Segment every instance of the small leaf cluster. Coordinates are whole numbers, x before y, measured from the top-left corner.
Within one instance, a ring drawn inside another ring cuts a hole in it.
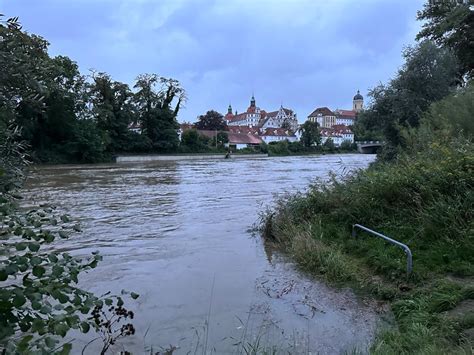
[[[93,310],[92,309],[90,320],[93,321],[93,326],[100,335],[103,342],[103,346],[101,354],[105,354],[110,347],[116,343],[118,339],[135,334],[135,328],[131,322],[123,323],[134,318],[134,314],[133,311],[126,309],[122,297],[118,296],[112,296],[99,301]],[[133,300],[140,296],[132,291],[130,295]],[[121,294],[126,294],[129,293],[123,290]]]

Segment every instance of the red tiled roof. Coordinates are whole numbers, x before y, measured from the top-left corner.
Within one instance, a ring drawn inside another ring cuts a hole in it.
[[[278,136],[293,137],[294,135],[292,131],[282,128],[268,128],[260,135],[265,136]]]
[[[235,133],[229,132],[228,135],[229,143],[232,144],[261,144],[262,140],[257,136],[251,135],[253,134]]]
[[[331,111],[328,107],[321,107],[316,109],[307,117],[315,117],[319,115],[320,114],[323,116],[335,116],[335,113]]]
[[[345,110],[339,109],[335,111],[338,115],[342,117],[353,118],[355,119],[357,114],[355,111],[349,110]]]
[[[239,113],[241,114],[234,115],[233,114],[231,118],[230,116],[228,120],[227,117],[226,115],[226,119],[230,122],[240,121],[246,119],[246,114],[248,113]]]
[[[253,128],[246,126],[228,126],[227,128],[228,132],[233,133],[240,133],[258,135],[259,133],[259,131],[257,127],[251,127]]]
[[[326,137],[333,136],[339,136],[343,134],[351,134],[353,133],[347,126],[343,125],[335,125],[330,128],[324,128],[320,130],[321,135]]]

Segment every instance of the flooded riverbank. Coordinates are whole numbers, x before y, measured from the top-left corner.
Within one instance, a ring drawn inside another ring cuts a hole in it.
[[[357,348],[364,351],[373,338],[378,317],[377,309],[360,301],[349,291],[337,291],[302,275],[283,257],[266,248],[260,239],[252,236],[249,231],[264,206],[272,203],[275,195],[304,189],[316,178],[326,179],[330,171],[340,175],[355,169],[366,167],[375,157],[370,155],[346,154],[340,155],[241,160],[165,161],[114,165],[33,167],[25,193],[37,203],[50,202],[81,221],[83,233],[62,243],[61,248],[82,256],[98,249],[105,258],[98,267],[80,280],[83,288],[96,292],[131,290],[141,294],[137,301],[128,305],[135,313],[134,325],[137,331],[135,335],[124,339],[120,346],[134,353],[149,353],[150,349],[157,351],[170,345],[178,347],[177,354],[212,352],[219,354],[242,352],[250,344],[268,348],[275,347],[295,353],[339,353]],[[76,339],[74,350],[80,352],[92,336]],[[85,353],[95,353],[98,345],[93,343]]]

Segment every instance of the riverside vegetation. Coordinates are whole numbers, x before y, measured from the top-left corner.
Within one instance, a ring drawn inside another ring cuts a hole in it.
[[[96,267],[101,257],[96,251],[88,257],[75,257],[66,252],[57,251],[62,239],[70,238],[81,231],[80,227],[71,217],[56,210],[55,206],[44,205],[21,209],[18,202],[23,198],[19,193],[25,178],[25,169],[29,162],[28,152],[34,144],[44,147],[46,137],[30,136],[32,126],[25,121],[19,126],[20,117],[29,117],[31,124],[45,124],[39,114],[45,114],[54,126],[61,131],[61,125],[54,122],[58,117],[47,108],[41,107],[44,97],[40,97],[32,89],[40,80],[35,74],[22,69],[37,65],[21,55],[14,57],[10,56],[13,52],[17,54],[26,48],[43,53],[45,43],[38,38],[21,33],[17,18],[12,18],[4,21],[0,14],[0,40],[2,66],[0,92],[0,311],[0,353],[5,354],[67,354],[71,352],[73,339],[66,338],[72,329],[86,333],[95,330],[97,335],[92,341],[101,339],[104,343],[100,354],[104,354],[118,339],[133,334],[134,328],[130,321],[134,313],[124,308],[124,294],[135,300],[139,294],[123,291],[121,295],[106,294],[99,296],[78,287],[79,275]],[[65,103],[52,92],[50,108]],[[62,109],[55,113],[64,118],[64,124],[68,125],[68,112]],[[19,47],[10,43],[15,36],[25,42]],[[69,144],[70,153],[74,155],[80,144],[73,148]],[[76,124],[88,126],[92,123],[83,122]],[[58,58],[64,64],[71,63]],[[36,113],[31,111],[32,107],[36,107]],[[26,90],[21,93],[19,86]],[[67,97],[63,97],[65,102],[69,102]],[[83,153],[89,154],[86,148]]]
[[[326,184],[316,182],[307,192],[285,197],[262,216],[261,228],[263,236],[294,258],[302,269],[338,285],[349,285],[364,294],[372,295],[389,303],[394,317],[393,326],[380,332],[370,351],[377,354],[421,353],[426,354],[449,353],[471,353],[474,339],[474,191],[474,151],[473,146],[474,126],[472,118],[474,107],[473,67],[469,57],[456,55],[464,44],[457,36],[447,43],[443,36],[441,43],[423,42],[406,52],[407,62],[391,82],[372,91],[372,104],[361,116],[358,129],[383,138],[387,142],[377,161],[369,169]],[[474,15],[467,5],[453,2],[429,2],[419,14],[421,19],[430,19],[421,37],[436,38],[428,34],[451,29],[462,23],[462,27],[473,28]],[[413,253],[414,270],[410,277],[405,273],[406,257],[400,249],[378,238],[362,233],[356,238],[351,238],[351,228],[356,222],[390,236],[408,245]]]

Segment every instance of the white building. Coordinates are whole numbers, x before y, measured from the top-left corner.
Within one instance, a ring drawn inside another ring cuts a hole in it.
[[[286,128],[292,130],[294,133],[298,128],[298,122],[295,113],[290,109],[285,108],[282,106],[280,106],[279,110],[266,113],[263,118],[259,125],[260,129],[275,128]]]
[[[320,132],[321,134],[321,144],[324,144],[329,138],[333,141],[335,146],[338,147],[345,141],[349,142],[350,144],[354,143],[354,135],[352,131],[346,126],[342,125],[336,125],[331,128],[322,128]]]
[[[356,95],[353,98],[353,110],[348,110],[338,109],[333,112],[329,108],[325,107],[321,107],[317,108],[308,116],[308,120],[312,122],[317,122],[321,128],[330,128],[336,125],[343,125],[349,127],[354,126],[358,113],[363,110],[363,97],[358,90]]]
[[[348,127],[350,127],[354,126],[357,114],[358,113],[352,110],[346,110],[338,109],[335,111],[336,115],[336,125],[344,125]]]
[[[336,124],[336,114],[326,107],[318,107],[320,108],[316,108],[308,117],[308,120],[312,122],[317,122],[320,128],[329,128]]]
[[[238,112],[232,113],[232,106],[229,105],[227,114],[223,117],[229,127],[236,126],[258,127],[263,129],[270,128],[280,128],[284,127],[296,131],[298,124],[297,118],[293,110],[281,106],[277,111],[267,112],[256,106],[256,102],[254,96],[252,96],[249,107],[247,108],[246,112],[238,114]]]
[[[297,141],[297,138],[295,134],[291,130],[282,128],[268,128],[266,129],[261,131],[260,136],[260,137],[265,143],[276,142],[287,140],[289,142],[293,142]]]
[[[225,122],[226,120],[228,126],[245,126],[252,127],[258,125],[262,117],[260,108],[256,106],[256,102],[254,96],[252,96],[249,107],[248,107],[246,112],[239,114],[237,112],[233,115],[231,104],[228,108],[228,113],[224,116]]]

